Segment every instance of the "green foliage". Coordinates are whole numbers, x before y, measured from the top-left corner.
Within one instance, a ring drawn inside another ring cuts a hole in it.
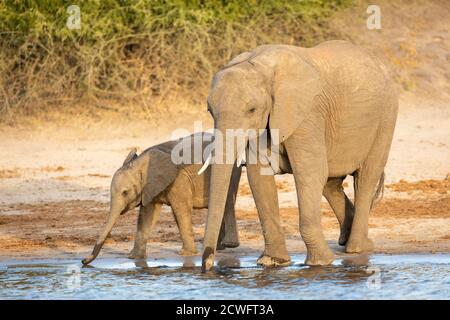
[[[176,100],[195,105],[204,100],[211,76],[217,68],[238,53],[264,43],[285,43],[309,46],[335,35],[326,27],[327,18],[335,11],[348,5],[351,0],[277,0],[223,1],[215,0],[99,0],[59,1],[46,0],[36,1],[0,0],[0,114],[11,113],[15,110],[25,110],[28,114],[50,105],[58,105],[62,102],[81,102],[96,103],[103,99],[125,102],[138,101],[147,112],[159,111],[160,106]],[[81,13],[81,30],[71,30],[65,26],[68,16],[67,8],[73,4],[79,5]]]

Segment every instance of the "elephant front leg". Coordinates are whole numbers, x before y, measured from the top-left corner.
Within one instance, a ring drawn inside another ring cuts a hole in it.
[[[235,214],[235,207],[236,199],[242,168],[241,166],[237,167],[234,167],[232,175],[225,208],[224,216],[218,240],[217,249],[220,250],[227,248],[234,248],[239,246],[240,244],[239,240]]]
[[[332,263],[334,259],[334,255],[325,240],[321,225],[321,200],[323,191],[327,180],[328,170],[325,149],[325,144],[315,140],[316,137],[306,136],[295,136],[288,139],[285,143],[292,169],[295,181],[300,212],[300,232],[307,248],[307,255],[305,263],[309,265],[327,265]]]
[[[247,164],[247,171],[248,179],[257,209],[262,229],[265,242],[265,248],[264,252],[258,260],[258,264],[268,267],[289,265],[291,261],[287,251],[284,233],[280,222],[279,211],[278,196],[274,175],[262,175],[261,170],[263,166],[260,164]]]
[[[161,208],[161,204],[157,203],[151,203],[146,206],[140,206],[139,213],[137,228],[137,231],[135,239],[134,247],[130,253],[128,257],[131,259],[142,259],[146,258],[146,246],[149,235],[152,229],[158,220],[160,215]]]
[[[346,244],[350,235],[351,229],[354,213],[354,207],[352,202],[346,195],[343,189],[342,185],[344,178],[329,178],[323,190],[323,194],[329,203],[335,214],[339,222],[340,226],[340,230],[339,245],[343,246]]]

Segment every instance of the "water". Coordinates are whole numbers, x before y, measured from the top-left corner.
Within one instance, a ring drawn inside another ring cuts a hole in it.
[[[274,269],[266,269],[255,267],[256,257],[229,258],[218,261],[218,266],[211,272],[204,274],[200,272],[200,261],[198,257],[167,260],[150,260],[137,262],[125,259],[97,259],[91,267],[81,267],[79,260],[56,260],[6,261],[0,263],[0,299],[450,299],[450,254],[436,254],[432,255],[386,255],[360,256],[338,260],[330,267],[309,267],[302,264],[305,257],[301,255],[293,257],[294,264],[290,267]]]

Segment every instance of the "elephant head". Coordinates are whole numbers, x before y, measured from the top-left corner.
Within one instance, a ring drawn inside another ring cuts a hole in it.
[[[173,164],[169,153],[156,149],[150,149],[137,156],[135,148],[129,153],[124,162],[122,167],[116,171],[112,179],[110,190],[110,205],[109,216],[106,225],[98,238],[91,255],[82,261],[83,264],[88,264],[96,258],[110,233],[119,216],[140,205],[146,206],[173,182],[178,172],[176,165]]]
[[[317,72],[310,64],[307,56],[300,48],[278,45],[257,47],[254,51],[241,54],[234,59],[214,76],[208,100],[208,109],[214,120],[215,129],[220,131],[224,137],[227,129],[241,129],[245,132],[250,129],[267,129],[271,132],[277,128],[279,140],[272,143],[280,143],[287,139],[307,116],[322,87]],[[216,245],[223,214],[233,163],[220,164],[216,162],[212,164],[209,206],[204,242],[204,250],[202,260],[202,267],[203,271],[210,269],[213,265]],[[244,150],[233,150],[233,159],[244,152]],[[223,142],[223,154],[227,154],[226,146],[231,144]],[[243,148],[248,148],[246,143]]]

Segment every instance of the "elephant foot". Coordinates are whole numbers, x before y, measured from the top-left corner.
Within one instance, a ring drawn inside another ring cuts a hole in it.
[[[146,259],[136,259],[134,263],[137,268],[148,268],[148,265]]]
[[[279,267],[283,267],[291,265],[291,261],[289,256],[287,259],[286,259],[274,257],[269,256],[265,254],[264,254],[259,257],[257,261],[257,265],[262,266],[268,268]]]
[[[346,252],[349,253],[355,253],[368,252],[373,251],[374,247],[373,241],[366,237],[361,239],[355,240],[354,238],[350,238],[346,245]]]
[[[216,247],[216,250],[220,251],[226,249],[226,246],[221,242],[219,242]]]
[[[214,258],[215,254],[213,249],[210,247],[206,247],[203,253],[202,258],[202,272],[204,273],[207,271],[211,270],[214,265]]]
[[[307,256],[305,262],[306,265],[313,266],[323,266],[331,264],[334,260],[334,255],[332,251],[328,248],[323,248],[325,249],[317,250],[318,249],[312,250],[308,250]]]
[[[179,251],[179,255],[184,256],[193,256],[197,255],[198,252],[196,248],[183,248]]]
[[[217,250],[223,250],[227,248],[234,248],[239,247],[240,243],[238,242],[231,241],[227,241],[227,242],[224,241],[217,245]]]
[[[287,251],[285,243],[280,244],[266,244],[265,249],[262,255],[258,258],[257,263],[258,265],[266,267],[280,267],[287,266],[291,264],[291,259]]]
[[[131,259],[135,259],[133,260],[140,259],[145,259],[147,258],[146,253],[140,250],[134,249],[129,253],[128,258]]]

